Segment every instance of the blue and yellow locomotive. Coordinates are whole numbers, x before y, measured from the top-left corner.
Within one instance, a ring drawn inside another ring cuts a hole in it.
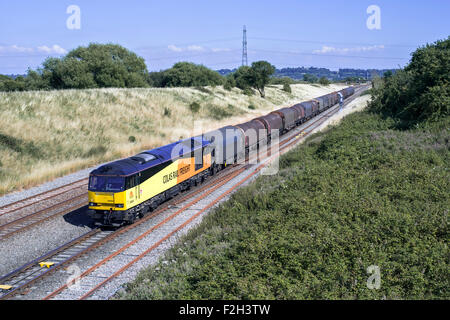
[[[162,202],[191,187],[203,181],[206,176],[214,172],[214,168],[211,168],[211,153],[210,142],[200,137],[196,137],[174,143],[151,150],[145,151],[134,156],[106,164],[90,172],[88,192],[90,216],[94,218],[96,225],[107,226],[119,226],[125,223],[133,223],[137,217],[141,217],[148,211],[155,208]]]

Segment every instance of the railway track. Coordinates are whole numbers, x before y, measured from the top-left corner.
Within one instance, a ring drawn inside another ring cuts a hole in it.
[[[0,240],[7,238],[43,222],[55,217],[60,216],[78,209],[88,204],[87,198],[87,194],[82,194],[68,199],[40,210],[7,223],[0,225]]]
[[[337,112],[339,107],[335,106],[327,110],[316,119],[308,122],[281,137],[279,144],[279,151],[265,158],[264,163],[258,165],[255,170],[255,165],[237,165],[222,171],[204,185],[200,186],[198,190],[190,191],[185,195],[171,200],[152,213],[139,220],[134,224],[104,235],[99,229],[95,229],[63,246],[33,261],[5,276],[0,279],[0,288],[3,288],[3,295],[0,295],[0,299],[8,298],[22,292],[33,283],[81,256],[124,233],[159,215],[175,205],[188,200],[200,193],[202,194],[183,206],[161,222],[142,233],[142,234],[82,273],[79,278],[85,277],[110,261],[149,235],[154,231],[162,227],[216,190],[248,169],[253,168],[250,173],[241,179],[231,187],[209,202],[209,204],[186,219],[167,234],[111,275],[77,297],[81,299],[88,298],[107,283],[111,281],[183,228],[202,213],[214,205],[257,173],[265,166],[269,160],[287,151],[298,142],[300,137],[305,137],[312,131]],[[64,283],[61,287],[46,296],[45,299],[53,298],[69,287]],[[346,104],[350,103],[365,87],[357,89],[352,99],[346,99]]]
[[[0,207],[0,217],[4,216],[31,206],[54,197],[68,192],[81,187],[87,186],[88,179],[84,178],[62,186],[57,188],[52,189],[29,197]]]
[[[4,276],[0,280],[0,299],[5,299],[19,293],[19,291],[28,287],[45,276],[80,256],[87,248],[91,247],[112,233],[112,231],[102,231],[99,229],[94,229],[79,237],[55,249]]]
[[[26,198],[22,200],[11,203],[0,208],[0,240],[10,237],[55,217],[60,216],[78,209],[88,204],[86,189],[88,179],[80,179],[69,184]]]

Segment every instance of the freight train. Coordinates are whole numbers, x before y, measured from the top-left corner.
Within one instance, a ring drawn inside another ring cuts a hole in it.
[[[145,213],[154,210],[163,202],[175,196],[179,193],[201,183],[206,179],[231,164],[240,163],[248,158],[250,153],[258,150],[260,146],[270,144],[273,135],[282,135],[334,105],[339,102],[338,92],[342,94],[344,99],[354,94],[354,87],[348,87],[337,92],[330,93],[305,102],[299,103],[287,108],[282,108],[265,115],[244,123],[225,127],[164,146],[142,152],[134,156],[105,164],[92,171],[89,176],[88,194],[89,200],[89,214],[94,220],[95,225],[119,227],[125,224],[131,224],[138,218],[142,218]]]

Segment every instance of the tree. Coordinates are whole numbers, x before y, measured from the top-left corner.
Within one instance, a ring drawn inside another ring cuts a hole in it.
[[[144,59],[138,56],[132,52],[118,45],[110,44],[91,44],[87,47],[79,47],[68,53],[65,57],[59,58],[48,57],[43,63],[42,66],[35,71],[29,69],[28,74],[24,82],[25,88],[29,90],[48,89],[67,89],[72,88],[79,89],[105,87],[148,87],[147,79],[148,73]]]
[[[252,84],[252,79],[251,68],[247,66],[240,66],[232,75],[234,79],[235,86],[243,90],[250,88]]]
[[[388,78],[392,76],[393,74],[394,73],[390,70],[389,70],[385,72],[384,72],[383,76],[384,78]]]
[[[331,82],[327,79],[329,78],[323,77],[322,76],[319,80],[319,83],[323,85],[329,85],[330,83]]]
[[[148,72],[143,58],[139,57],[134,53],[119,45],[111,44],[97,44],[93,43],[86,47],[81,46],[71,51],[65,56],[61,58],[48,58],[42,63],[42,67],[35,71],[29,70],[26,78],[18,79],[9,79],[1,82],[0,89],[9,91],[17,90],[61,89],[74,88],[78,89],[91,88],[114,87],[148,87]]]
[[[25,88],[25,82],[23,77],[18,77],[14,79],[4,76],[4,79],[3,76],[0,80],[0,91],[23,91]]]
[[[161,71],[157,72],[150,72],[147,76],[147,81],[150,86],[155,87],[164,87],[164,71]]]
[[[258,91],[263,99],[265,96],[265,92],[264,87],[269,83],[270,77],[275,71],[275,67],[266,61],[258,61],[252,63],[250,70],[250,82],[251,86],[258,90]]]
[[[232,74],[230,74],[226,76],[224,83],[224,89],[228,90],[229,91],[234,87],[236,87],[236,82]]]
[[[164,71],[163,76],[163,86],[174,87],[209,86],[221,85],[223,83],[223,79],[221,75],[215,71],[211,70],[204,66],[191,63],[187,62],[180,62],[175,64],[172,68]]]
[[[318,81],[318,77],[312,74],[304,74],[303,79],[305,81],[311,83],[316,83]]]
[[[370,110],[383,113],[401,120],[403,126],[409,126],[422,121],[431,121],[450,115],[450,36],[447,39],[438,41],[433,44],[429,44],[416,50],[412,55],[410,63],[402,70],[395,71],[395,74],[383,78],[383,81],[378,81],[373,90],[373,99],[370,105]]]
[[[51,86],[49,81],[49,77],[44,77],[41,68],[36,71],[29,69],[28,69],[26,78],[25,79],[26,85],[26,89],[29,90],[50,90]]]
[[[97,44],[93,43],[86,47],[80,47],[68,53],[62,60],[63,64],[68,64],[68,69],[74,68],[73,71],[78,72],[85,70],[91,74],[97,87],[148,87],[146,79],[148,72],[143,58],[138,56],[134,53],[119,45],[111,44]],[[87,77],[79,81],[89,86],[93,84]],[[83,66],[74,63],[74,59],[82,63]]]

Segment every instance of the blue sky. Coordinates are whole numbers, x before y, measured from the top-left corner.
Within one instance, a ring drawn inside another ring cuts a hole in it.
[[[450,1],[445,0],[412,1],[376,0],[319,1],[296,0],[260,1],[172,0],[158,1],[130,0],[126,1],[82,0],[35,0],[0,1],[0,74],[24,73],[28,67],[37,68],[47,56],[59,56],[81,45],[85,46],[91,42],[104,43],[117,43],[135,52],[144,58],[150,71],[168,68],[178,61],[189,61],[205,65],[214,69],[239,67],[241,63],[243,25],[247,26],[248,56],[249,62],[265,59],[278,68],[302,66],[326,67],[335,70],[339,68],[395,68],[407,64],[411,52],[419,46],[450,36]],[[365,11],[371,4],[380,7],[381,29],[368,30],[366,22],[371,15]],[[71,4],[80,7],[80,29],[67,29],[66,22],[71,15],[65,12]]]

